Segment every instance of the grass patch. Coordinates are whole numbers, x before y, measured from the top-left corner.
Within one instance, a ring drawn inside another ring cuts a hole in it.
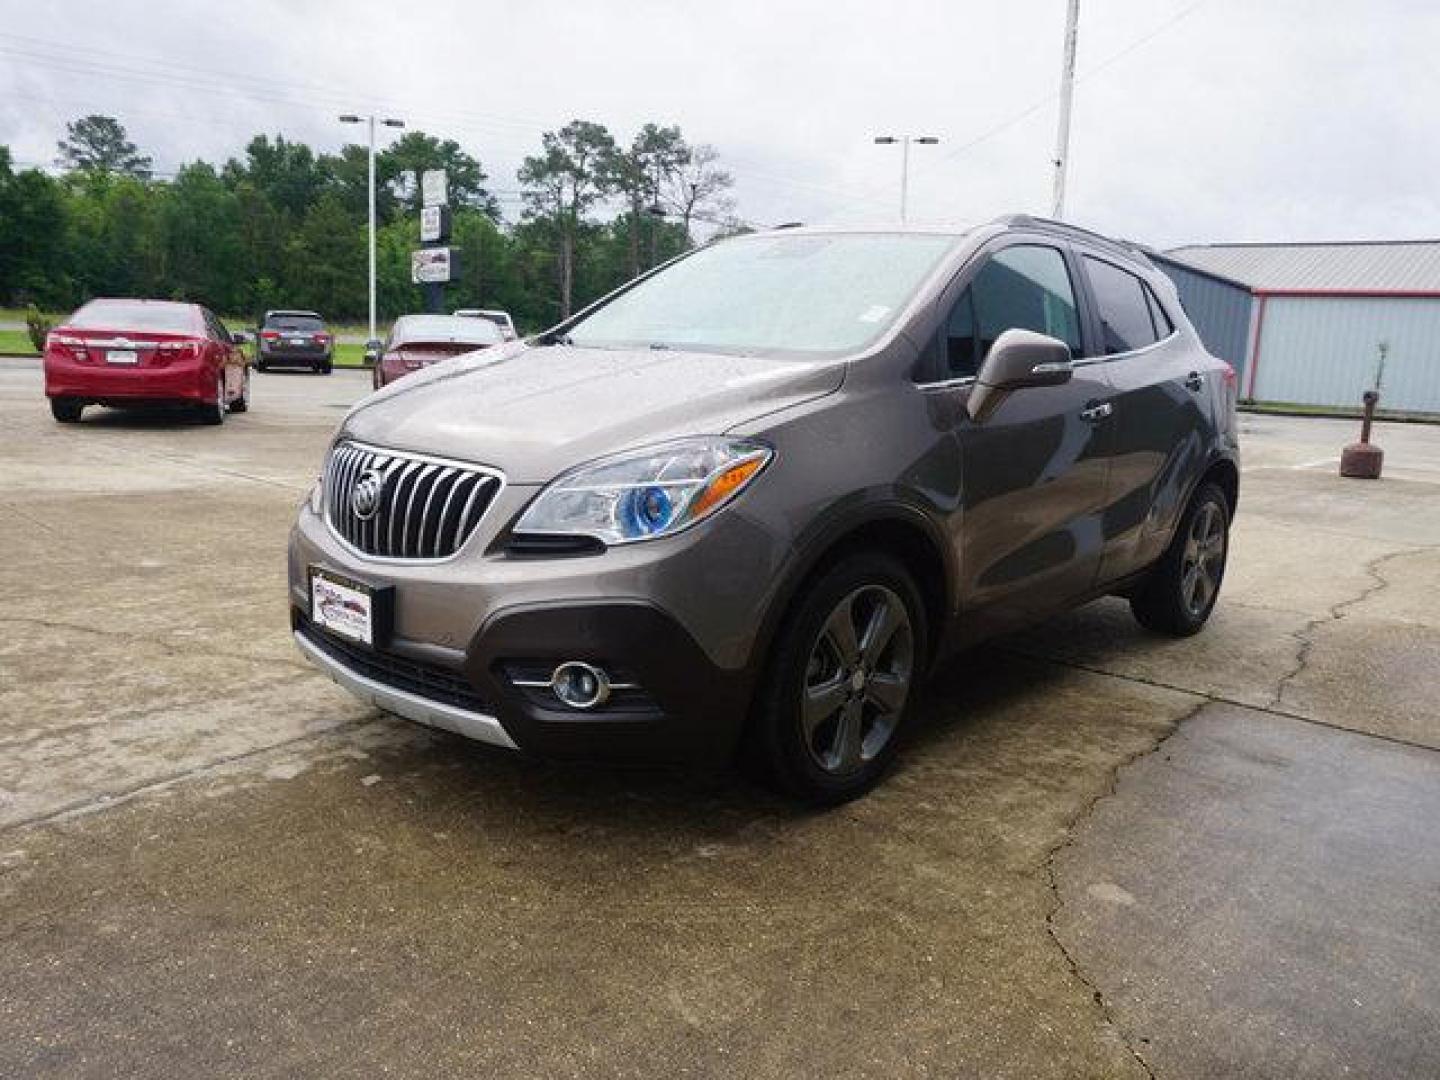
[[[0,330],[0,355],[11,355],[34,356],[38,355],[31,342],[27,331],[22,330]]]

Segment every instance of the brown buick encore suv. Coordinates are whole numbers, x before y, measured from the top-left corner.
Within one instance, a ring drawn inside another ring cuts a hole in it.
[[[1216,603],[1238,491],[1234,372],[1204,349],[1169,283],[1137,249],[1067,225],[1016,215],[970,230],[788,228],[716,242],[668,263],[542,335],[436,364],[358,403],[344,420],[291,536],[289,581],[294,637],[304,653],[350,691],[396,714],[493,744],[554,757],[669,762],[725,760],[743,746],[780,786],[810,801],[835,802],[866,791],[890,764],[924,676],[967,644],[1109,593],[1123,595],[1146,628],[1177,636],[1199,631]]]

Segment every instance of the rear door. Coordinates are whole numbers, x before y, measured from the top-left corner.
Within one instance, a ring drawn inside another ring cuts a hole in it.
[[[1135,270],[1097,252],[1085,252],[1080,260],[1099,323],[1096,332],[1114,390],[1115,456],[1112,477],[1116,496],[1104,524],[1104,550],[1100,578],[1112,582],[1144,568],[1162,553],[1194,479],[1205,468],[1207,449],[1206,380],[1215,377],[1214,364],[1188,336],[1177,332],[1177,320],[1167,311],[1154,288]]]
[[[955,432],[961,456],[962,494],[957,537],[961,570],[961,603],[966,608],[967,633],[986,634],[1038,618],[1092,587],[1098,572],[1112,435],[1104,407],[1112,395],[1103,364],[1081,364],[1066,385],[1025,389],[1011,395],[982,423],[975,423],[962,408],[956,411]],[[1024,327],[1065,341],[1078,359],[1086,348],[1072,258],[1066,246],[1048,239],[1002,242],[987,251],[974,272],[948,301],[950,309],[933,349],[942,377],[957,388],[971,384],[989,348],[1005,329]]]

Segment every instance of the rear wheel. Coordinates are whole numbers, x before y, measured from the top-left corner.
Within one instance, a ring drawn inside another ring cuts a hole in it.
[[[250,369],[246,367],[243,372],[242,387],[240,396],[230,403],[229,411],[233,413],[243,413],[248,411],[251,388],[250,384],[251,378]]]
[[[255,369],[256,370],[261,373],[266,373],[268,370],[268,364],[263,360],[257,359],[254,365]]]
[[[874,786],[889,767],[915,696],[915,685],[928,642],[924,606],[912,577],[897,560],[875,551],[848,556],[818,579],[797,600],[778,635],[773,660],[758,697],[752,740],[757,759],[774,783],[792,795],[816,804],[835,804],[857,797]]]
[[[223,424],[227,409],[224,377],[223,373],[217,376],[214,401],[201,404],[198,410],[201,422],[211,425],[218,425]]]
[[[318,369],[318,372],[323,375],[329,375],[332,371],[333,365],[332,360],[328,359],[322,362]]]
[[[1154,632],[1180,637],[1193,635],[1200,630],[1208,619],[1218,598],[1228,555],[1230,508],[1222,490],[1214,483],[1204,483],[1194,495],[1169,547],[1146,579],[1131,598],[1131,610],[1142,626]]]
[[[63,423],[75,423],[80,421],[84,408],[84,404],[76,399],[68,398],[50,398],[50,405],[53,418],[57,421]]]

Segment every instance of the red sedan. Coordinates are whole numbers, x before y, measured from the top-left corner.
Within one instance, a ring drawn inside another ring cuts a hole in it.
[[[245,412],[249,403],[249,366],[243,349],[244,335],[229,333],[214,314],[199,304],[154,300],[96,299],[84,305],[47,337],[43,360],[46,394],[57,422],[78,422],[85,407],[93,403],[111,407],[159,404],[184,404],[207,423],[222,424],[227,412]]]
[[[374,387],[378,389],[413,371],[460,354],[501,344],[505,341],[499,326],[485,319],[439,315],[406,315],[396,320],[384,345],[378,349],[373,371]]]

